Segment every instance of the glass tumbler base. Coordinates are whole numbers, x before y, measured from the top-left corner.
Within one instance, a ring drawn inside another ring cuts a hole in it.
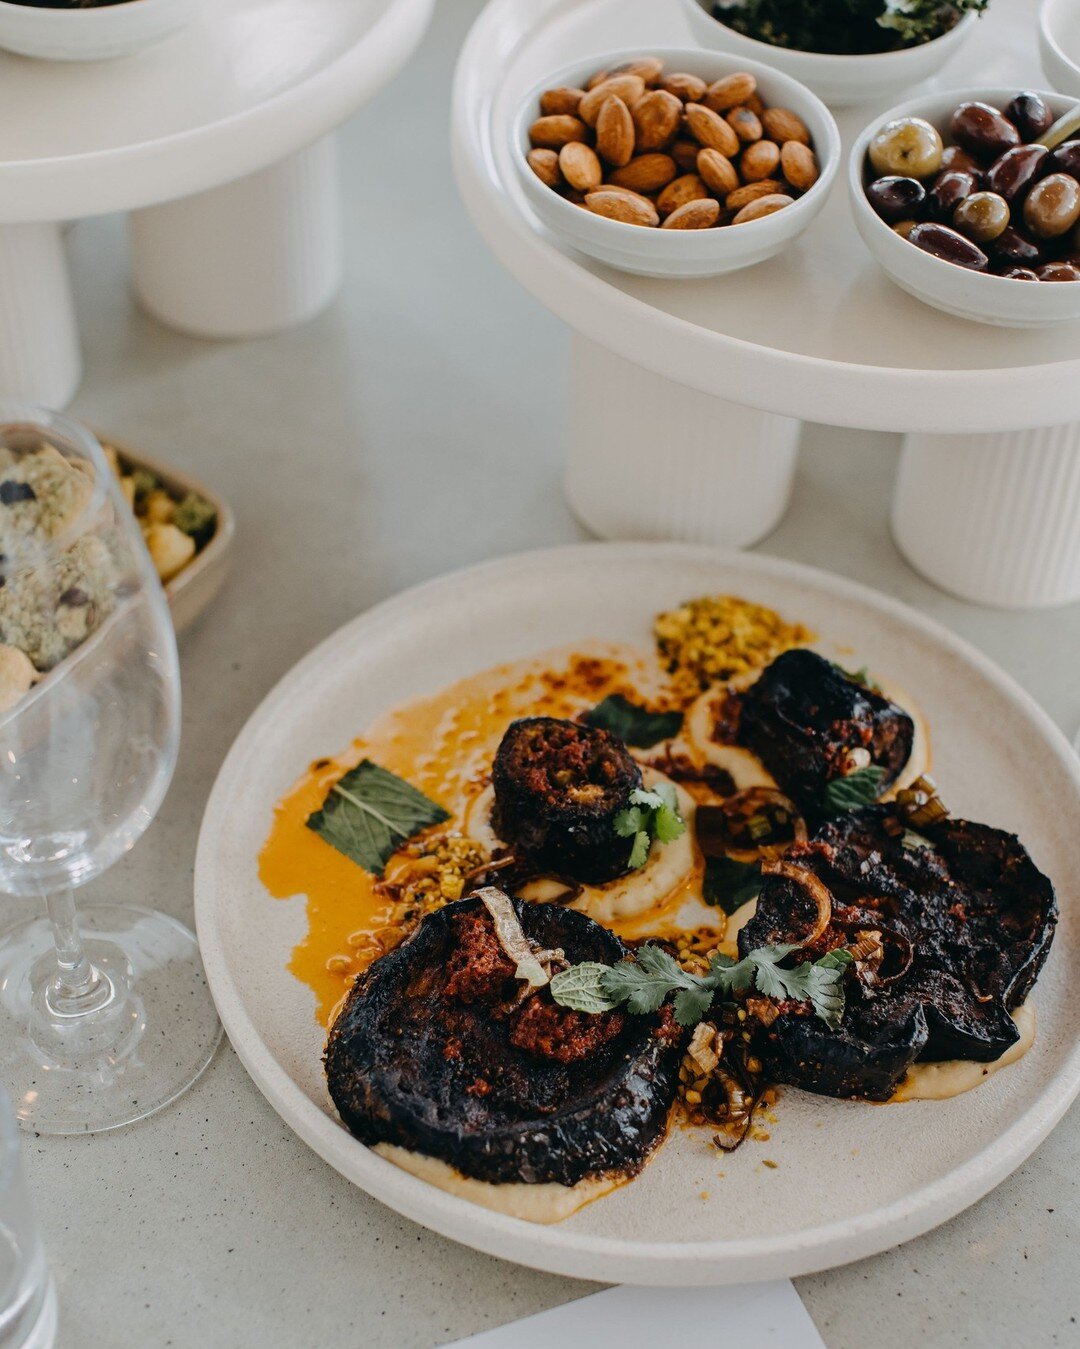
[[[89,905],[79,910],[79,923],[88,957],[111,982],[116,992],[106,1008],[88,1015],[57,1019],[47,1014],[42,982],[55,972],[51,926],[44,917],[21,923],[0,934],[0,1079],[9,1091],[20,1125],[39,1134],[76,1134],[117,1128],[145,1117],[173,1101],[197,1079],[210,1062],[222,1033],[205,977],[195,937],[184,925],[161,913],[131,906]]]

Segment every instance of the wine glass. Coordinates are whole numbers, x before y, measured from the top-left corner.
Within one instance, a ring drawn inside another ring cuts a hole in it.
[[[30,918],[0,934],[0,1072],[22,1125],[39,1133],[77,1133],[115,1128],[146,1116],[183,1092],[207,1066],[221,1035],[193,933],[170,917],[148,909],[110,904],[88,906],[77,923],[72,890],[103,872],[133,846],[156,814],[173,772],[178,749],[180,694],[176,645],[166,599],[119,481],[96,440],[83,428],[49,412],[0,403],[0,889],[15,897],[43,900],[47,916]]]

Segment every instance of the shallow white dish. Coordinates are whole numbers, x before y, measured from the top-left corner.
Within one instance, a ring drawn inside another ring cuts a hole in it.
[[[697,40],[705,47],[730,53],[740,59],[767,63],[800,81],[832,107],[840,108],[899,96],[935,74],[969,36],[978,15],[968,13],[952,30],[928,43],[898,51],[856,56],[797,51],[776,46],[740,34],[712,15],[713,0],[681,0],[689,24]]]
[[[632,274],[651,277],[688,278],[719,275],[749,267],[776,255],[807,229],[823,207],[836,177],[841,155],[840,137],[834,119],[820,100],[788,76],[761,64],[692,49],[649,47],[648,54],[663,58],[666,70],[695,74],[711,82],[737,70],[754,74],[766,104],[787,108],[799,115],[810,131],[821,172],[817,183],[792,205],[765,218],[737,226],[681,231],[636,226],[598,216],[570,202],[541,182],[525,160],[530,147],[528,128],[538,114],[539,95],[548,87],[577,87],[601,69],[615,66],[642,53],[638,48],[602,53],[557,69],[536,85],[523,100],[511,129],[511,150],[526,197],[542,221],[566,243],[595,259]]]
[[[1002,327],[1035,328],[1080,319],[1080,282],[1054,283],[1023,282],[970,271],[930,255],[899,236],[872,209],[865,194],[867,152],[871,138],[886,123],[898,117],[919,116],[938,128],[949,144],[947,130],[950,116],[959,103],[975,99],[1003,109],[1020,89],[999,87],[955,90],[908,101],[878,116],[868,125],[853,146],[848,165],[849,190],[855,223],[863,240],[892,280],[905,291],[935,308],[963,319]],[[1043,95],[1056,117],[1073,108],[1076,100],[1046,91]]]
[[[1080,98],[1080,10],[1074,0],[1043,0],[1040,11],[1039,22],[1040,52],[1043,68],[1052,86],[1064,94]]]
[[[91,61],[127,55],[159,41],[180,29],[192,16],[196,0],[127,0],[106,6],[77,9],[48,9],[0,0],[0,46],[18,54],[44,59],[74,61]]]
[[[455,1240],[517,1262],[578,1277],[637,1283],[700,1285],[795,1275],[870,1255],[931,1228],[978,1199],[1024,1160],[1064,1112],[1080,1085],[1080,1005],[1071,992],[1071,973],[1080,958],[1080,849],[1074,825],[1080,806],[1080,764],[1062,735],[1025,693],[976,651],[902,605],[842,579],[766,557],[674,545],[583,545],[497,561],[416,588],[352,621],[298,664],[257,710],[229,753],[210,798],[199,842],[195,882],[196,919],[208,977],[229,1038],[253,1078],[283,1119],[330,1165],[397,1211]],[[933,731],[937,783],[954,812],[1016,831],[1058,886],[1062,917],[1053,951],[1034,993],[1041,1028],[1031,1053],[973,1094],[952,1101],[879,1108],[785,1091],[770,1141],[722,1159],[703,1132],[676,1129],[640,1178],[558,1226],[540,1227],[495,1214],[433,1188],[370,1152],[338,1124],[325,1092],[312,994],[284,969],[292,948],[306,930],[303,900],[273,901],[258,882],[257,863],[276,801],[315,756],[341,748],[386,706],[435,689],[473,670],[570,642],[607,637],[647,645],[653,613],[691,595],[715,591],[744,594],[814,627],[822,649],[846,647],[844,658],[885,672],[920,703]]]

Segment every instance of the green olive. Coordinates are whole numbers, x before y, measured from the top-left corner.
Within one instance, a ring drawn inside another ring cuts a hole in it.
[[[889,122],[876,133],[870,142],[869,155],[872,164],[878,175],[899,175],[923,179],[933,176],[940,169],[943,155],[943,143],[940,133],[928,122],[921,118],[905,117]]]
[[[1010,224],[1011,216],[1010,207],[1005,198],[993,192],[978,192],[970,195],[958,204],[953,216],[953,223],[956,229],[975,242],[984,243],[997,239]]]
[[[1030,231],[1041,238],[1055,238],[1065,234],[1076,225],[1080,217],[1080,183],[1069,174],[1055,173],[1041,180],[1031,189],[1024,206],[1024,221]]]

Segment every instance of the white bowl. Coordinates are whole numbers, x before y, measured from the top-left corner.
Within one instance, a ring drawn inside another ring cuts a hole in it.
[[[967,14],[951,31],[929,42],[899,51],[857,56],[797,51],[749,38],[728,27],[712,14],[713,0],[681,0],[693,34],[704,47],[729,53],[743,61],[766,62],[801,82],[832,107],[840,108],[870,101],[881,101],[900,96],[936,73],[966,39],[979,16]]]
[[[1043,68],[1052,86],[1064,94],[1080,98],[1080,9],[1074,0],[1044,0],[1040,13],[1040,50]]]
[[[880,115],[863,131],[851,152],[849,163],[849,188],[855,223],[865,243],[893,281],[913,296],[938,309],[968,320],[1004,327],[1038,327],[1080,319],[1080,282],[1038,283],[1015,280],[975,272],[927,254],[894,232],[873,210],[865,195],[869,141],[881,126],[898,117],[919,116],[937,127],[948,142],[948,123],[955,108],[964,101],[979,100],[1003,109],[1020,90],[1015,86],[1008,89],[994,88],[964,89],[908,101]],[[1076,101],[1060,95],[1039,91],[1057,117],[1074,107]]]
[[[127,0],[108,6],[77,9],[46,9],[0,0],[0,47],[25,56],[56,60],[96,60],[128,55],[173,33],[188,21],[194,9],[194,0]]]
[[[662,58],[666,70],[694,74],[711,82],[737,70],[755,75],[761,95],[767,105],[787,108],[801,118],[810,132],[820,167],[819,181],[792,205],[758,220],[734,226],[694,230],[668,230],[633,225],[604,218],[568,201],[542,183],[527,163],[530,124],[538,117],[539,96],[547,88],[565,86],[578,87],[598,71],[642,55],[643,48],[596,54],[553,72],[528,93],[510,129],[512,155],[524,190],[538,216],[563,242],[612,267],[638,275],[667,278],[696,278],[718,275],[752,266],[780,252],[807,228],[823,207],[839,168],[841,145],[836,123],[822,102],[796,81],[768,67],[694,49],[648,47],[648,54]]]

